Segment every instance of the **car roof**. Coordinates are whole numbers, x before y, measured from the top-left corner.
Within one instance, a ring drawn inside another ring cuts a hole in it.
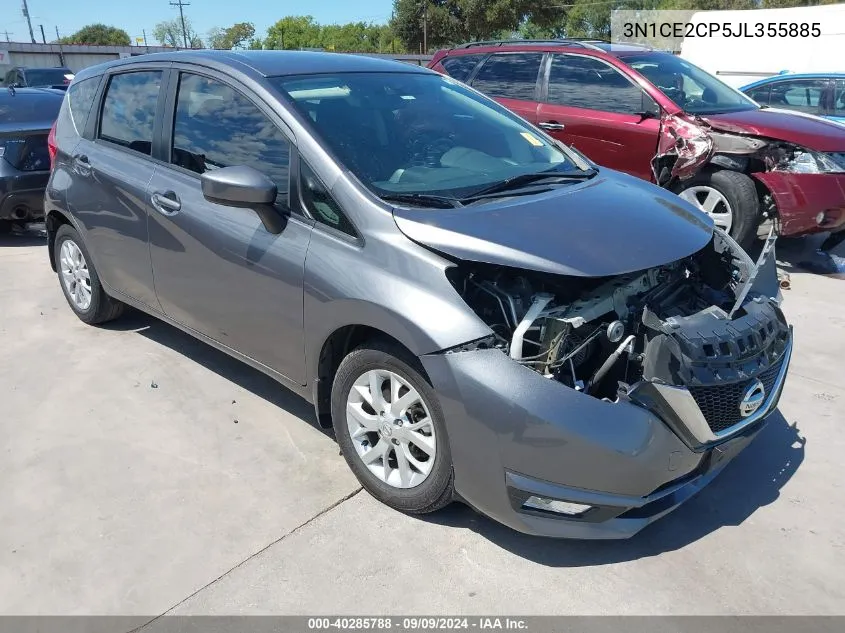
[[[316,74],[339,72],[385,72],[428,73],[432,72],[422,67],[389,59],[358,55],[327,52],[266,50],[262,51],[185,50],[147,54],[125,59],[117,60],[86,69],[77,74],[77,78],[82,79],[102,72],[111,68],[153,61],[164,61],[193,63],[197,65],[247,67],[265,77],[289,75]]]
[[[554,52],[558,51],[575,52],[583,54],[592,54],[616,56],[620,54],[638,52],[651,52],[650,48],[638,45],[613,43],[601,40],[571,38],[573,39],[549,40],[502,40],[471,42],[446,50],[447,55],[458,54],[484,54],[498,52],[520,52],[524,51],[535,52]]]
[[[834,73],[784,73],[757,80],[741,87],[740,90],[743,90],[767,84],[776,81],[787,79],[824,79],[828,78],[839,79],[845,79],[845,73]]]

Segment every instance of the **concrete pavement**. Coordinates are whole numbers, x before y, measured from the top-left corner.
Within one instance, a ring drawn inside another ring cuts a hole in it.
[[[845,614],[845,479],[842,475],[845,348],[845,282],[793,271],[785,309],[796,330],[796,350],[781,409],[758,439],[709,488],[677,511],[627,542],[564,542],[527,537],[508,530],[458,505],[426,518],[404,516],[377,503],[358,487],[330,436],[316,428],[312,407],[264,376],[168,326],[136,312],[105,328],[86,327],[70,312],[48,263],[43,240],[35,235],[0,238],[0,564],[0,614],[234,614],[238,613],[445,614],[700,614]]]

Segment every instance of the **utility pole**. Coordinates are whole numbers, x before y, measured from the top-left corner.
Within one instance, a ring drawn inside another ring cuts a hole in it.
[[[146,34],[145,29],[142,29],[143,36],[144,40],[144,43],[145,47],[148,47],[147,38]]]
[[[22,10],[23,14],[27,21],[32,44],[37,42],[35,38],[27,4],[27,0],[22,0]]]
[[[64,59],[60,36],[58,26],[55,27],[57,41],[59,48],[59,52],[60,64],[65,67],[65,59]]]
[[[3,32],[5,36],[7,43],[10,42],[10,34],[7,30]]]
[[[427,54],[427,0],[423,0],[423,55]]]
[[[45,45],[46,43],[46,38],[43,25],[39,25],[42,37],[42,41]]]
[[[184,44],[184,48],[189,48],[186,25],[183,10],[183,6],[190,6],[190,3],[184,2],[182,0],[178,0],[175,2],[170,2],[170,6],[178,6],[180,13],[180,18],[183,32]]]

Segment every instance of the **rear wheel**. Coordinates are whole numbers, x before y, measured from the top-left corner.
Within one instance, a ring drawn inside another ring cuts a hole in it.
[[[105,292],[86,248],[77,231],[69,225],[64,224],[57,230],[54,246],[54,253],[57,272],[62,290],[72,310],[86,324],[99,324],[115,319],[126,309],[124,304],[108,296]]]
[[[727,170],[721,170],[710,172],[702,172],[690,179],[679,183],[674,190],[682,198],[693,204],[713,218],[715,224],[730,234],[742,247],[747,249],[756,237],[756,230],[760,220],[758,195],[753,181],[745,174]]]
[[[375,341],[355,349],[341,363],[334,380],[332,390],[332,419],[337,441],[348,464],[366,490],[376,498],[392,508],[408,513],[428,513],[439,509],[451,502],[453,494],[453,472],[449,445],[440,404],[432,387],[424,377],[419,361],[400,346],[387,342]]]

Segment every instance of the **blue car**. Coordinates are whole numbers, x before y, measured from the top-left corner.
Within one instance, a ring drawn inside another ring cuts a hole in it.
[[[845,123],[845,73],[808,73],[806,74],[782,74],[766,78],[744,86],[740,90],[761,105],[816,115]]]

